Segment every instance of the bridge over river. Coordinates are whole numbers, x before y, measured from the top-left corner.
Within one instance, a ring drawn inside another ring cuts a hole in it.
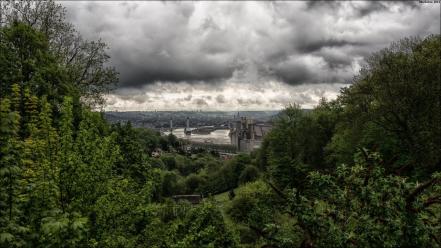
[[[231,145],[231,141],[229,135],[230,130],[226,128],[210,127],[201,127],[197,128],[190,128],[192,131],[191,135],[186,135],[184,131],[186,128],[179,128],[173,129],[173,133],[177,138],[181,139],[195,143],[207,145],[207,144],[220,145]],[[165,135],[167,135],[171,132],[168,130],[162,133]]]

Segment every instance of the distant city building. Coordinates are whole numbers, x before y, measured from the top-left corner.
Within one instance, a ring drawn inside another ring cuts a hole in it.
[[[272,126],[268,124],[264,123],[255,123],[253,119],[251,119],[244,117],[240,117],[239,114],[236,116],[234,116],[234,120],[230,123],[230,134],[231,144],[236,147],[237,151],[242,152],[249,152],[261,146],[264,136],[271,130]]]

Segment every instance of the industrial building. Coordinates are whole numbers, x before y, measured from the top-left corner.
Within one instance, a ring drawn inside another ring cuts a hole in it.
[[[254,120],[246,117],[240,117],[238,113],[237,117],[235,114],[233,121],[230,122],[230,131],[229,135],[231,140],[231,144],[236,147],[237,151],[242,152],[250,152],[255,149],[260,147],[262,143],[264,136],[272,129],[272,125],[265,123],[255,123]]]

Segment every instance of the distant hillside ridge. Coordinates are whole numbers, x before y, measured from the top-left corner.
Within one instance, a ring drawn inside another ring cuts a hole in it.
[[[237,115],[253,119],[257,122],[272,122],[280,111],[203,111],[198,112],[196,111],[127,111],[125,112],[109,111],[104,113],[105,118],[111,123],[126,122],[130,121],[132,125],[136,127],[155,128],[170,128],[170,120],[172,120],[173,127],[185,127],[187,116],[190,120],[190,126],[195,127],[202,126],[225,125]]]

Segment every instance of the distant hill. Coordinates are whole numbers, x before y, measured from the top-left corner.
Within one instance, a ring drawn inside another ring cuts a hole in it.
[[[194,127],[199,126],[215,125],[226,124],[228,121],[233,119],[235,115],[244,116],[248,117],[260,122],[269,122],[281,111],[239,111],[241,112],[233,111],[189,111],[158,111],[154,112],[150,111],[134,111],[122,112],[110,111],[104,113],[106,119],[112,123],[131,121],[132,125],[137,127],[158,128],[168,128],[170,124],[170,120],[173,120],[173,127],[184,127],[186,122],[187,116],[190,120],[190,125]]]

